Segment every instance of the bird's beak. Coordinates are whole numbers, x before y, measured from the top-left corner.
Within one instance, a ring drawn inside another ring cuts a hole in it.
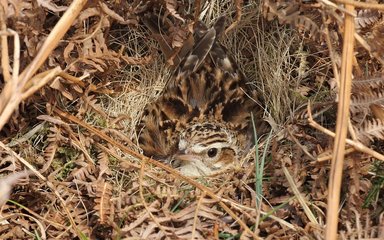
[[[177,153],[174,157],[175,159],[180,161],[183,162],[192,162],[196,160],[196,156],[191,154],[179,153]]]

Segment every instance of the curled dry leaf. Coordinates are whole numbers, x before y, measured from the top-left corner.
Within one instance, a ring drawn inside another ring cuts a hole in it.
[[[183,22],[185,21],[178,13],[176,9],[178,4],[176,0],[165,0],[166,5],[166,9],[168,10],[171,15],[180,20]]]
[[[59,6],[50,0],[37,0],[38,5],[39,5],[51,11],[56,13],[65,11],[69,8],[66,6]]]

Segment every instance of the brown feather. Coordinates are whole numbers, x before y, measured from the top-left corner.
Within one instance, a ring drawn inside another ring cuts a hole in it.
[[[255,112],[257,119],[256,123],[258,127],[264,124],[261,117],[262,110],[256,102],[246,95],[253,95],[247,88],[244,75],[238,68],[233,59],[228,56],[225,48],[217,41],[224,29],[225,18],[220,18],[210,30],[201,22],[196,22],[193,36],[195,45],[181,62],[178,68],[172,76],[159,99],[147,105],[140,126],[140,135],[139,142],[145,155],[161,160],[171,161],[174,156],[180,156],[180,159],[188,159],[196,155],[196,165],[203,164],[199,171],[205,173],[210,172],[205,168],[214,169],[213,164],[220,163],[227,165],[242,156],[252,143],[250,117],[251,112]],[[215,157],[216,162],[206,163],[207,157],[205,147],[212,146],[223,147],[220,156]],[[194,140],[186,132],[188,131],[197,131]],[[181,151],[195,151],[195,154],[182,155]],[[215,127],[210,128],[208,123]]]

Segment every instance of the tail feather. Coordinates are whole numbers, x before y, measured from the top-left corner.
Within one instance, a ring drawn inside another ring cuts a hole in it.
[[[195,47],[189,55],[185,60],[181,67],[180,65],[180,70],[186,74],[187,75],[191,72],[192,72],[196,71],[205,59],[208,54],[210,51],[216,39],[216,32],[214,28],[211,28],[211,29],[207,31],[203,37],[201,38],[199,42],[197,42]]]

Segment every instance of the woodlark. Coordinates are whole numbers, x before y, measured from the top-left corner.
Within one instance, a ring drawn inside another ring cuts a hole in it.
[[[265,126],[262,117],[262,110],[252,94],[247,89],[245,78],[231,57],[227,55],[226,49],[217,41],[223,31],[225,19],[221,17],[210,30],[201,22],[195,23],[193,38],[193,43],[189,50],[176,69],[159,98],[155,101],[148,104],[145,108],[141,122],[138,127],[139,143],[146,156],[168,162],[174,167],[180,170],[182,174],[190,176],[202,176],[214,174],[238,163],[240,158],[249,150],[254,141],[250,121],[251,111],[254,115],[256,126]]]

